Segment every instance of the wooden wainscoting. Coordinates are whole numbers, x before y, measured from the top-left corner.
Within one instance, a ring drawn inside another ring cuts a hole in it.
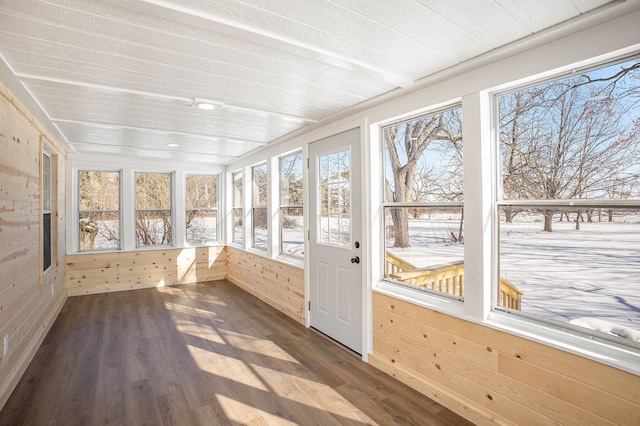
[[[89,253],[70,255],[66,256],[66,287],[70,296],[108,292],[202,282],[223,279],[226,274],[226,253],[222,247],[201,247],[197,248],[183,248],[156,250],[146,250],[131,252]]]
[[[0,306],[0,409],[8,398],[33,357],[66,299],[64,286],[65,220],[64,209],[66,188],[64,179],[65,175],[66,153],[63,146],[50,137],[35,119],[0,81]],[[51,268],[43,274],[42,253],[41,167],[42,145],[52,153],[52,233],[51,237],[52,251]],[[7,354],[3,353],[5,336],[8,343]]]
[[[227,279],[257,297],[279,310],[300,323],[305,325],[304,296],[304,270],[296,267],[262,257],[254,254],[227,246]]]
[[[370,363],[416,389],[477,424],[565,424],[640,425],[640,377],[554,348],[443,314],[380,294],[373,293],[374,351],[369,356]]]

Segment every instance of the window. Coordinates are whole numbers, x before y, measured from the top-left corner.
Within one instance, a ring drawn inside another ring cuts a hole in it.
[[[280,158],[280,253],[299,257],[303,257],[304,253],[304,232],[303,209],[303,158],[302,151]]]
[[[172,175],[168,173],[136,173],[135,185],[136,197],[136,246],[172,245]]]
[[[464,298],[463,211],[463,189],[461,108],[453,108],[382,127],[382,136],[385,154],[384,174],[384,195],[385,278],[411,287],[435,292],[457,298]]]
[[[42,256],[43,266],[43,271],[47,271],[52,265],[52,178],[52,156],[48,151],[43,151],[42,158],[42,230],[43,252]]]
[[[120,173],[112,171],[79,171],[78,181],[79,185],[78,230],[80,251],[113,249],[117,250],[121,248],[120,223]]]
[[[325,244],[348,248],[351,244],[351,198],[350,177],[351,163],[350,152],[348,148],[340,151],[318,156],[320,218],[319,219],[319,242]]]
[[[232,214],[233,228],[233,234],[232,241],[240,244],[243,240],[243,196],[244,198],[243,189],[243,176],[242,171],[232,173],[233,189],[232,187],[233,195],[233,210]]]
[[[252,167],[252,247],[266,250],[268,242],[268,232],[267,227],[268,223],[267,212],[267,191],[268,187],[267,180],[267,163]]]
[[[623,341],[640,341],[640,288],[637,284],[640,268],[640,60],[635,59],[573,74],[568,77],[547,82],[498,96],[499,113],[500,173],[497,205],[499,236],[499,275],[520,292],[518,305],[509,304],[510,298],[499,297],[495,302],[501,309],[509,309],[552,322],[567,322],[595,334],[605,333]]]
[[[217,228],[217,176],[207,175],[194,175],[186,177],[186,233],[187,243],[193,245],[205,245],[215,243],[217,240],[216,232]]]

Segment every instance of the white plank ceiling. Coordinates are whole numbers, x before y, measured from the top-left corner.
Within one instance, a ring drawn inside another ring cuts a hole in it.
[[[0,56],[35,99],[75,152],[222,164],[306,125],[320,121],[339,112],[398,87],[410,87],[414,81],[605,5],[607,0],[179,0],[0,0]],[[205,112],[193,106],[199,99],[216,103],[217,108]]]

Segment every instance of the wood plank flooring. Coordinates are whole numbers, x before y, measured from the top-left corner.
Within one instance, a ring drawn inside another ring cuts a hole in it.
[[[467,425],[464,419],[362,361],[358,357],[312,330],[309,330],[225,280],[207,283],[75,297],[70,297],[21,381],[0,414],[0,425],[269,425],[291,424],[320,425],[410,424],[419,425]]]

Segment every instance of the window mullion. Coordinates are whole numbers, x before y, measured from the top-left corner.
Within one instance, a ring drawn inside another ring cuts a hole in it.
[[[465,248],[465,313],[472,318],[482,321],[486,319],[492,307],[493,249],[493,199],[492,162],[491,106],[489,94],[480,92],[464,97],[462,101],[463,108],[464,174]]]

